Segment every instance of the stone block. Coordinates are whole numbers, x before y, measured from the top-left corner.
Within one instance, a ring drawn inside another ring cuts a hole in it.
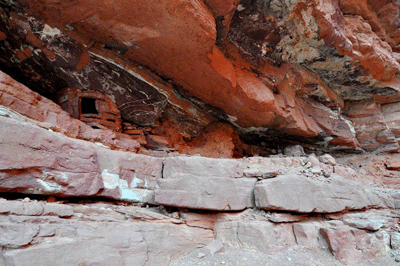
[[[320,226],[322,225],[316,222],[300,222],[302,223],[297,223],[293,224],[293,230],[295,237],[297,245],[304,247],[306,247],[312,249],[316,249],[327,246],[326,242],[320,233]]]
[[[352,210],[381,205],[382,203],[377,195],[371,192],[367,194],[364,190],[351,185],[350,181],[335,180],[331,179],[330,183],[320,180],[316,180],[302,176],[294,175],[284,175],[271,179],[263,180],[256,183],[254,192],[255,196],[255,203],[257,207],[267,210],[276,210],[291,211],[301,213],[328,213],[337,212],[345,210]]]
[[[196,156],[189,157],[183,156],[173,157],[165,159],[164,165],[163,178],[177,178],[181,176],[187,176],[191,175],[195,176],[214,177],[221,177],[235,178],[243,176],[243,169],[241,160],[229,159],[220,159],[208,158]]]
[[[18,248],[26,245],[30,243],[37,234],[39,230],[39,226],[36,224],[15,224],[10,223],[6,224],[0,224],[0,247],[9,248]]]
[[[232,247],[238,247],[246,249],[253,249],[268,253],[274,253],[285,250],[295,245],[295,240],[291,224],[276,224],[266,221],[234,221],[232,222],[223,222],[216,224],[215,231],[216,239],[222,242],[225,246]]]
[[[389,250],[388,241],[389,236],[386,232],[368,233],[366,231],[357,229],[341,224],[338,222],[333,226],[321,229],[321,233],[327,241],[330,249],[335,257],[340,261],[346,264],[354,265],[356,263],[367,260],[376,258],[387,255]]]
[[[188,175],[187,177],[173,178],[168,179],[166,178],[159,180],[159,187],[155,192],[155,202],[160,205],[172,206],[197,209],[218,210],[242,210],[253,206],[253,190],[256,179],[248,178],[237,178],[209,177]]]

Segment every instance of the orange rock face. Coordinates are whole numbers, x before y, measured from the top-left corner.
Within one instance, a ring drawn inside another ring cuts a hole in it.
[[[2,4],[0,27],[0,46],[4,48],[0,56],[7,68],[21,77],[28,86],[48,97],[68,86],[84,91],[97,90],[109,97],[116,104],[124,120],[143,126],[164,125],[164,137],[169,146],[191,147],[190,139],[202,139],[201,143],[215,134],[206,126],[219,120],[230,124],[242,134],[271,130],[289,138],[298,138],[309,144],[318,145],[325,142],[332,147],[357,147],[366,140],[359,140],[351,120],[343,113],[346,101],[354,102],[374,99],[385,99],[382,103],[387,104],[399,99],[400,81],[397,75],[400,71],[398,48],[400,38],[396,27],[399,15],[398,3],[360,0],[356,2],[331,0],[295,1],[288,3],[284,1],[260,2],[249,0],[142,1],[132,3],[126,0],[117,2],[82,0],[75,1],[73,5],[64,1],[38,1],[27,0],[15,5]],[[232,156],[232,146],[219,147],[225,156]],[[379,149],[387,140],[381,140],[367,149]],[[227,129],[225,140],[229,140],[232,133]],[[170,134],[168,127],[178,131]]]

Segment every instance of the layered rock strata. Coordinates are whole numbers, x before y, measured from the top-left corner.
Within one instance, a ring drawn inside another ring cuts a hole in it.
[[[397,183],[387,182],[386,175],[391,172],[393,181],[399,177],[398,155],[383,155],[386,172],[370,167],[368,174],[360,175],[352,168],[341,165],[345,158],[336,159],[329,155],[318,156],[300,154],[296,157],[274,156],[269,158],[257,157],[241,159],[216,159],[192,156],[155,157],[110,149],[100,144],[72,138],[51,130],[26,117],[2,107],[0,122],[0,194],[10,200],[1,199],[0,211],[1,249],[0,263],[5,266],[40,264],[49,265],[57,261],[58,265],[101,263],[105,265],[167,265],[215,241],[222,246],[273,254],[299,247],[313,249],[328,248],[338,260],[351,265],[367,260],[397,254],[395,240],[398,229],[400,199],[397,189]],[[50,203],[34,200],[11,200],[15,192],[33,198],[49,197]],[[85,204],[67,203],[91,199],[96,201],[115,200],[123,205],[107,203]],[[290,152],[297,155],[300,148],[291,148]],[[59,254],[62,249],[64,254],[75,253],[73,257]],[[358,167],[354,158],[352,164]],[[128,203],[138,205],[122,206]]]
[[[98,1],[18,0],[0,2],[0,79],[0,266],[56,265],[176,265],[194,255],[200,261],[231,250],[252,251],[256,254],[287,254],[303,248],[311,252],[328,250],[338,260],[332,264],[393,265],[400,260],[400,159],[399,155],[400,125],[400,80],[399,1],[349,0],[239,0],[178,0]],[[245,256],[234,262],[243,266]],[[336,151],[335,158],[324,151]],[[384,263],[376,263],[379,258],[386,258]],[[343,150],[357,153],[344,155]]]
[[[386,107],[383,116],[379,106],[398,103],[399,99],[399,40],[397,32],[398,4],[392,2],[360,1],[356,3],[345,1],[258,1],[252,0],[232,1],[179,1],[172,3],[165,1],[136,1],[134,5],[125,1],[111,4],[107,1],[96,2],[81,0],[72,5],[59,1],[9,1],[1,4],[0,33],[0,57],[3,63],[1,69],[48,98],[66,87],[73,87],[82,91],[97,90],[111,98],[117,106],[124,120],[142,126],[161,126],[164,131],[159,146],[176,148],[190,154],[197,152],[211,156],[221,156],[210,151],[210,144],[201,143],[205,150],[192,147],[208,137],[197,138],[202,132],[208,135],[207,126],[218,120],[231,124],[248,144],[257,145],[252,137],[254,133],[274,149],[295,140],[327,149],[360,148],[368,150],[396,151],[398,147],[395,124]],[[363,128],[369,125],[369,120],[346,115],[355,108],[352,102],[373,101],[378,107],[373,119],[378,118],[379,124],[369,138],[364,135]],[[226,144],[224,157],[238,155]]]

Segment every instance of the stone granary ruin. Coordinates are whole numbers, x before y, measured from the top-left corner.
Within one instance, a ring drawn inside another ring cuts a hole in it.
[[[83,92],[78,89],[71,88],[67,88],[60,91],[57,95],[56,103],[58,103],[62,109],[70,114],[74,118],[82,121],[94,128],[100,128],[104,129],[106,128],[118,132],[122,132],[122,121],[118,107],[107,97],[98,91],[91,91]]]
[[[0,266],[67,265],[147,266],[182,265],[389,265],[400,265],[400,4],[397,0],[122,0],[116,1],[0,0]]]

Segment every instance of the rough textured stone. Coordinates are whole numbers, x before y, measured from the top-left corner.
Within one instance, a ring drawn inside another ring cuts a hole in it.
[[[372,233],[367,233],[366,231],[352,228],[339,223],[337,223],[330,227],[321,229],[321,234],[325,237],[334,256],[339,260],[347,264],[353,264],[358,262],[383,256],[386,254],[389,248],[389,236],[386,232]]]
[[[293,230],[295,237],[297,245],[306,247],[311,249],[315,249],[328,246],[327,245],[325,241],[325,240],[320,233],[320,226],[322,226],[322,223],[314,222],[304,222],[300,223],[297,223],[293,224]]]
[[[43,216],[37,217],[21,216],[19,221],[17,217],[0,215],[1,221],[9,220],[0,224],[0,246],[4,248],[0,253],[5,266],[44,265],[84,265],[167,265],[178,258],[187,254],[200,245],[207,245],[213,238],[212,231],[193,227],[189,227],[182,223],[174,224],[175,220],[154,211],[133,207],[116,206],[103,204],[91,206],[90,214],[86,211],[82,213],[79,209],[75,209],[75,215],[69,219],[62,219],[57,217]],[[117,216],[119,212],[131,213],[134,211],[140,214],[141,222],[136,222],[134,216]],[[86,221],[80,220],[83,214]],[[22,249],[14,249],[22,246],[26,247]],[[36,245],[27,245],[34,242]],[[34,203],[26,203],[27,206]],[[17,212],[13,208],[12,213]],[[24,224],[19,223],[24,220]]]
[[[343,215],[342,220],[345,224],[355,228],[370,231],[376,231],[382,228],[386,228],[395,227],[398,222],[398,218],[393,217],[386,208],[382,210],[369,210],[362,212],[354,212],[347,213]]]
[[[385,165],[388,170],[392,170],[399,171],[400,169],[400,158],[397,156],[392,156],[385,161]]]
[[[159,187],[155,192],[155,203],[163,205],[196,209],[219,210],[242,210],[252,206],[253,194],[254,185],[257,179],[243,178],[237,178],[209,177],[188,175],[187,177],[181,175],[179,178],[174,177],[159,179]]]
[[[366,193],[366,191],[356,187],[343,180],[336,177],[329,184],[325,181],[313,180],[307,177],[292,175],[285,175],[272,179],[264,180],[257,183],[255,187],[255,202],[257,207],[268,210],[283,210],[303,213],[312,212],[318,212],[323,213],[336,212],[348,209],[360,209],[375,206],[380,206],[382,202],[375,193]]]
[[[163,177],[168,179],[191,175],[195,176],[214,177],[220,177],[235,178],[243,176],[242,164],[240,160],[222,159],[214,159],[206,158],[198,156],[194,156],[188,157],[183,156],[181,157],[175,157],[167,158],[164,163]]]
[[[54,203],[44,203],[46,204],[35,202],[30,202],[28,203],[20,201],[8,201],[0,198],[1,207],[0,205],[0,214],[29,215],[33,216],[48,215],[63,217],[68,217],[73,215],[73,209],[71,206],[58,204]]]
[[[39,226],[34,224],[13,224],[9,223],[7,224],[0,224],[0,246],[7,248],[18,248],[27,245],[32,241],[34,236],[36,236],[39,230]]]
[[[292,146],[285,148],[284,153],[287,156],[299,157],[300,156],[305,156],[304,149],[299,145],[294,145],[296,146]]]
[[[292,229],[290,224],[279,224],[279,225],[266,221],[263,222],[259,221],[238,221],[234,222],[226,222],[218,223],[215,228],[216,239],[220,241],[227,246],[253,249],[268,253],[275,253],[291,247],[295,245],[295,240]]]
[[[0,71],[0,104],[5,106],[16,112],[39,122],[40,126],[46,128],[62,133],[70,137],[99,142],[111,147],[133,151],[137,150],[139,146],[137,142],[127,137],[124,137],[110,130],[95,130],[81,121],[72,118],[68,113],[64,111],[57,104],[33,91],[16,81],[6,74]],[[2,111],[7,113],[7,109]]]
[[[0,159],[1,191],[7,191],[33,193],[80,196],[97,194],[103,186],[99,173],[97,161],[97,155],[90,143],[68,139],[63,136],[24,122],[17,121],[9,118],[0,117]],[[14,133],[19,131],[19,135]]]
[[[0,192],[19,192],[31,194],[47,194],[64,196],[102,196],[125,201],[144,203],[154,203],[154,190],[157,184],[157,179],[162,178],[163,158],[157,158],[120,151],[113,151],[101,146],[80,140],[72,139],[58,133],[38,127],[22,116],[8,117],[0,116],[0,177],[2,181],[0,185]],[[59,205],[39,206],[39,212],[58,212]],[[21,132],[18,136],[15,132]]]
[[[397,249],[400,247],[400,233],[395,232],[390,235],[390,246],[391,248],[396,250]]]
[[[105,189],[101,193],[100,195],[116,199],[120,199],[131,202],[150,203],[154,203],[154,189],[156,188],[157,180],[162,178],[163,158],[158,158],[142,155],[138,155],[124,152],[108,150],[98,147],[97,150],[99,166]]]
[[[74,4],[80,9],[74,9],[60,2],[55,5],[46,1],[40,4],[28,1],[19,3],[18,15],[3,13],[0,25],[11,45],[5,45],[4,60],[10,69],[17,69],[27,76],[26,81],[37,89],[48,94],[63,88],[56,88],[58,83],[76,87],[82,90],[97,90],[114,97],[123,117],[136,123],[154,125],[165,110],[168,123],[173,108],[175,113],[181,113],[180,122],[212,122],[196,106],[187,101],[178,100],[177,93],[204,107],[206,111],[253,132],[256,127],[271,128],[287,135],[306,137],[308,142],[318,143],[323,138],[335,145],[355,146],[354,135],[339,110],[343,105],[343,100],[316,73],[292,63],[320,62],[326,48],[318,30],[317,20],[319,14],[314,7],[307,7],[302,14],[302,2],[262,3],[246,1],[237,9],[238,1],[196,1],[192,2],[180,1],[175,3],[141,1],[136,3],[133,9],[124,2],[114,3],[114,9],[109,9],[106,1],[96,5],[86,0],[81,0]],[[178,90],[174,90],[153,73],[142,74],[148,68],[167,80],[173,81]],[[325,120],[312,116],[323,109],[331,115]],[[189,125],[190,133],[181,129],[183,136],[195,137],[193,127]],[[227,142],[225,154],[229,152],[231,143]],[[30,48],[21,50],[25,46],[34,47],[36,53]],[[10,8],[16,8],[11,4],[2,4]],[[38,68],[37,72],[27,72],[32,69]],[[5,25],[12,25],[13,32]],[[330,10],[318,10],[322,13]],[[334,58],[341,58],[335,53]]]
[[[396,151],[399,146],[393,134],[378,107],[376,101],[371,100],[355,103],[348,103],[346,107],[348,111],[349,117],[354,126],[354,129],[357,134],[357,139],[361,147],[367,150],[375,150],[379,148],[383,151]]]

